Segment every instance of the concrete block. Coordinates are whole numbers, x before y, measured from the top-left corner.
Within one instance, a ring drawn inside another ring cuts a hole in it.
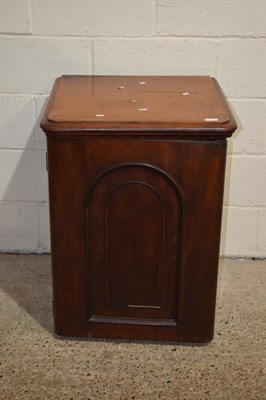
[[[170,39],[140,40],[121,40],[100,40],[94,43],[94,51],[95,73],[102,74],[127,75],[125,74],[148,75],[214,75],[216,64],[216,43],[204,41],[182,40],[174,41]]]
[[[32,202],[37,201],[47,201],[48,197],[46,165],[46,157],[45,152],[41,151],[25,150],[26,151],[16,150],[0,150],[0,199],[14,201],[28,201]]]
[[[257,210],[250,208],[237,208],[225,207],[223,213],[222,228],[221,239],[220,254],[226,256],[242,257],[247,256],[254,256],[256,253],[256,241],[257,219]]]
[[[1,0],[0,7],[0,33],[28,33],[29,31],[28,0]]]
[[[266,92],[265,66],[266,64],[266,40],[226,40],[221,43],[218,60],[218,79],[226,95],[230,97],[264,97]]]
[[[256,254],[261,257],[266,257],[266,208],[263,208],[258,210],[258,227],[257,246],[257,250]]]
[[[0,218],[1,222],[0,227],[0,251],[5,252],[36,252],[38,245],[38,231],[37,210],[37,206],[35,203],[11,202],[0,202]]]
[[[235,117],[237,121],[238,127],[232,138],[228,147],[228,153],[257,154],[266,153],[266,100],[253,100],[251,99],[246,101],[238,100],[231,100],[230,102]]]
[[[266,29],[265,18],[266,10],[266,2],[263,0],[256,0],[251,2],[238,0],[231,1],[211,0],[195,1],[192,3],[186,0],[159,0],[158,5],[156,29],[157,33],[163,35],[194,36],[228,36],[232,35],[249,36],[266,35]]]
[[[46,203],[41,203],[43,204],[38,204],[38,208],[39,228],[39,236],[40,240],[39,245],[39,251],[43,253],[44,252],[50,252],[50,233],[49,212],[49,205]]]
[[[258,207],[266,205],[266,186],[265,182],[266,160],[266,156],[229,156],[227,162],[225,185],[225,191],[224,202],[226,205],[241,206],[254,206]]]
[[[0,38],[0,53],[5,55],[1,61],[0,88],[2,93],[50,93],[55,78],[64,74],[91,74],[91,62],[89,62],[89,57],[91,50],[91,44],[85,41],[76,39],[50,39],[28,38],[21,38],[17,37],[12,39]]]
[[[0,95],[0,148],[34,149],[34,142],[33,133],[35,121],[35,105],[33,97],[26,96],[4,95]]]
[[[150,0],[136,0],[132,1],[116,0],[108,1],[110,0],[75,0],[75,2],[68,0],[41,0],[33,2],[33,31],[38,34],[59,35],[111,36],[115,35],[122,36],[135,36],[148,35],[152,34],[155,15],[154,1]]]

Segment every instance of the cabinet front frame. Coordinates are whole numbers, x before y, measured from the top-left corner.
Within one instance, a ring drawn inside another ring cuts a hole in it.
[[[218,264],[226,150],[226,140],[164,140],[132,139],[103,139],[48,137],[48,159],[52,260],[55,327],[57,333],[66,336],[97,337],[204,342],[212,340],[213,332]],[[160,323],[160,319],[154,319],[154,323],[145,323],[145,318],[135,321],[129,318],[118,321],[93,319],[89,314],[88,256],[89,252],[87,241],[86,210],[88,192],[98,176],[121,165],[134,165],[148,165],[160,171],[172,180],[180,192],[182,199],[182,226],[180,234],[180,249],[177,249],[179,260],[177,294],[175,292],[178,316],[176,325]]]

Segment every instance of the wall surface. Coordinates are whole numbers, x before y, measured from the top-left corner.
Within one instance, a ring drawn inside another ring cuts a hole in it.
[[[48,194],[45,161],[45,141],[39,127],[39,117],[55,78],[63,74],[212,75],[218,79],[233,109],[239,124],[239,130],[229,142],[225,193],[221,253],[230,256],[266,256],[266,0],[245,1],[237,0],[203,0],[199,1],[175,0],[0,0],[0,216],[0,251],[37,252],[49,252]]]

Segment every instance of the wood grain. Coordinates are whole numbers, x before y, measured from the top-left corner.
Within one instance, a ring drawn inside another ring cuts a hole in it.
[[[145,132],[148,137],[160,136],[163,129],[165,137],[185,134],[196,137],[204,132],[206,136],[210,137],[214,136],[227,137],[237,128],[235,122],[218,85],[214,78],[206,77],[157,77],[149,76],[143,77],[121,76],[63,76],[57,80],[51,96],[51,100],[41,124],[43,129],[49,134],[68,134],[76,137],[82,135],[114,137],[118,135],[122,137],[131,135],[138,136]]]
[[[198,122],[203,114],[203,104],[200,110],[190,109],[189,120],[181,122],[173,121],[171,112],[162,123],[163,105],[160,112],[153,113],[149,122],[132,114],[129,119],[126,105],[117,109],[117,102],[113,104],[113,116],[121,116],[118,129],[110,119],[102,130],[102,124],[89,119],[91,114],[86,114],[88,121],[54,122],[48,121],[48,116],[55,118],[77,115],[80,104],[80,115],[84,115],[85,107],[77,93],[82,81],[88,82],[97,81],[96,77],[71,77],[57,80],[43,119],[42,126],[47,135],[52,259],[55,329],[58,334],[67,336],[208,342],[213,336],[224,179],[226,156],[226,139],[235,126],[223,96],[211,78],[153,78],[156,92],[149,92],[150,104],[157,99],[158,90],[167,97],[175,82],[179,81],[181,90],[185,90],[184,82],[193,82],[194,88],[206,88],[207,103],[212,101],[208,89],[211,84],[220,100],[218,110],[214,104],[208,106],[229,122],[207,123]],[[141,78],[99,77],[100,89],[118,84],[132,88]],[[131,124],[132,115],[135,119],[133,132]],[[72,100],[68,102],[68,97],[72,92]],[[168,124],[169,131],[162,127]]]

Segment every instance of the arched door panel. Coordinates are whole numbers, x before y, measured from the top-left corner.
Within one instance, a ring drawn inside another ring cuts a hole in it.
[[[99,177],[88,193],[87,204],[88,285],[88,291],[89,317],[90,321],[126,322],[156,324],[177,325],[177,299],[180,239],[182,212],[181,198],[177,188],[173,181],[159,169],[147,165],[135,164],[133,165],[123,165],[109,170]]]

